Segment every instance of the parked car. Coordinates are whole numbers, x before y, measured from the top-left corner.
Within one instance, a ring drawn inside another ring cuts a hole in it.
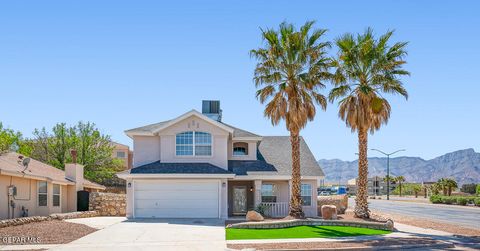
[[[323,191],[319,193],[319,196],[328,196],[331,194],[325,191]]]

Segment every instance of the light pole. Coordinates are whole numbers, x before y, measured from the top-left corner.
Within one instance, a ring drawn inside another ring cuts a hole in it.
[[[389,186],[390,181],[389,164],[389,160],[390,156],[394,154],[402,151],[406,151],[405,149],[401,149],[393,152],[391,153],[386,153],[380,150],[376,149],[371,149],[372,151],[376,151],[381,153],[387,156],[387,200],[389,200],[390,189]]]

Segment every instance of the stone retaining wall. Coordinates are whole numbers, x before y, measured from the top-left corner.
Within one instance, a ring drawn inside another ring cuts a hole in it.
[[[294,219],[296,220],[278,221],[256,222],[247,222],[232,224],[227,225],[227,228],[232,228],[255,229],[268,229],[284,228],[298,226],[345,226],[366,228],[392,231],[394,229],[394,225],[393,221],[389,220],[385,223],[377,222],[367,222],[349,221],[331,220],[309,219]]]
[[[126,212],[126,195],[124,194],[111,193],[97,192],[91,192],[89,199],[89,210],[97,211],[100,216],[125,216]]]
[[[80,218],[93,217],[98,215],[98,213],[94,211],[86,211],[84,212],[78,212],[64,213],[52,214],[48,216],[34,216],[17,218],[11,219],[1,220],[0,223],[0,228],[11,226],[21,225],[30,223],[46,221],[51,220],[60,220],[67,219]]]

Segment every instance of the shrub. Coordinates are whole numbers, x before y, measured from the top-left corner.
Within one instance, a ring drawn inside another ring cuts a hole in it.
[[[477,185],[475,183],[472,183],[468,184],[463,184],[460,190],[460,191],[465,193],[474,194],[476,193],[476,189]]]
[[[455,201],[456,203],[456,201],[455,197],[446,196],[442,196],[441,199],[444,204],[453,204]]]
[[[468,203],[468,199],[464,197],[457,197],[456,199],[456,203],[459,205],[466,205]]]
[[[476,195],[479,196],[480,196],[480,184],[477,184],[476,191]]]
[[[474,204],[477,206],[480,206],[480,196],[479,198],[475,198],[474,200]]]
[[[430,196],[430,202],[434,204],[437,204],[442,203],[442,199],[440,195],[434,195]]]

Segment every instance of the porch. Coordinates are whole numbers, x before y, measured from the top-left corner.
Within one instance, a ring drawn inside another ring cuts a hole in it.
[[[281,218],[288,215],[289,208],[290,186],[288,180],[247,180],[245,181],[228,181],[228,213],[229,217],[242,217],[246,215],[247,211],[252,210],[260,206],[264,207],[266,217],[277,218]]]

